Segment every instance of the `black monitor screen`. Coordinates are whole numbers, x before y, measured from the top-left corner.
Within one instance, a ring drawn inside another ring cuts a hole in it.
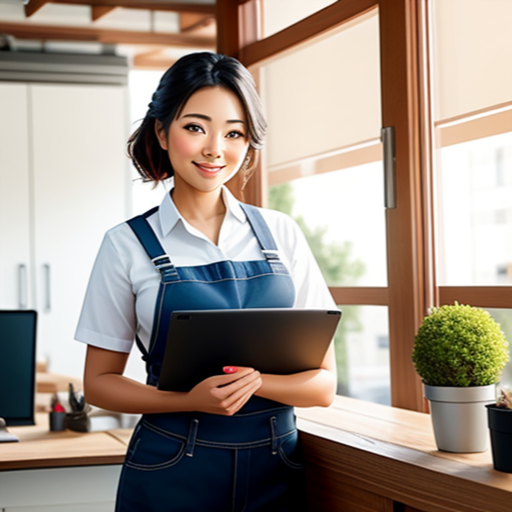
[[[0,417],[4,418],[7,425],[34,425],[35,372],[36,358],[36,331],[37,315],[36,311],[26,310],[8,311],[0,310]]]

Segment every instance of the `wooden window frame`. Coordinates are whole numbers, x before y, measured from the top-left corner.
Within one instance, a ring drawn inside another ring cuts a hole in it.
[[[413,0],[341,0],[275,34],[263,39],[258,37],[258,15],[260,7],[258,0],[217,0],[218,46],[217,51],[237,57],[247,66],[259,64],[295,46],[318,37],[375,9],[379,9],[381,68],[382,126],[395,126],[397,208],[386,210],[388,287],[330,287],[336,303],[343,305],[370,305],[387,306],[389,314],[391,395],[392,406],[419,411],[427,411],[421,381],[414,368],[411,357],[416,331],[431,306],[457,301],[483,307],[512,308],[512,287],[506,286],[438,286],[436,281],[432,159],[435,129],[441,131],[444,146],[474,139],[479,134],[495,134],[496,130],[503,130],[512,115],[511,109],[490,113],[497,117],[479,115],[463,124],[461,119],[446,120],[434,128],[430,115],[431,96],[429,54],[428,2]],[[341,148],[337,154],[319,158],[316,169],[318,173],[350,166],[353,161],[365,162],[377,158],[367,150],[350,155],[349,148]],[[245,191],[243,199],[257,205],[264,205],[268,182],[275,182],[276,175],[270,178],[259,168]],[[301,174],[301,160],[272,170],[282,175],[277,181],[285,181]],[[235,192],[239,183],[230,184]]]

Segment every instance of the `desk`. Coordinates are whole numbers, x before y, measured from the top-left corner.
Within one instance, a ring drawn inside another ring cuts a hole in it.
[[[466,454],[453,454],[437,451],[429,415],[360,401],[337,396],[334,403],[329,409],[317,408],[297,409],[306,465],[310,510],[317,512],[331,511],[358,512],[512,512],[512,475],[493,470],[490,449],[484,453]]]
[[[131,432],[125,429],[83,434],[70,431],[58,432],[48,432],[48,414],[36,414],[37,425],[29,427],[10,427],[9,431],[18,436],[21,442],[0,444],[0,512],[113,512],[117,482]]]

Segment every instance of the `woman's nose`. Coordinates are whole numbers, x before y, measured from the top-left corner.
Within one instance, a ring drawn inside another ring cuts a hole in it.
[[[210,136],[207,140],[205,145],[203,149],[203,154],[208,157],[217,159],[222,157],[223,149],[223,142],[221,136]]]

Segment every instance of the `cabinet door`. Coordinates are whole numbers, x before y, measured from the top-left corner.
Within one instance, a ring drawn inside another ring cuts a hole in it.
[[[9,83],[0,83],[0,309],[17,309],[33,307],[33,295],[31,285],[30,220],[29,155],[28,142],[28,108],[27,97],[28,89],[25,84]]]
[[[85,346],[73,340],[75,330],[92,265],[105,231],[125,219],[128,178],[128,161],[125,148],[128,133],[126,88],[117,86],[36,84],[29,87],[32,106],[32,120],[35,265],[39,319],[38,357],[48,359],[50,371],[76,376],[82,376]]]
[[[121,469],[121,465],[108,465],[104,466],[95,466],[24,470],[0,472],[0,511],[13,512],[114,512],[116,491]]]

